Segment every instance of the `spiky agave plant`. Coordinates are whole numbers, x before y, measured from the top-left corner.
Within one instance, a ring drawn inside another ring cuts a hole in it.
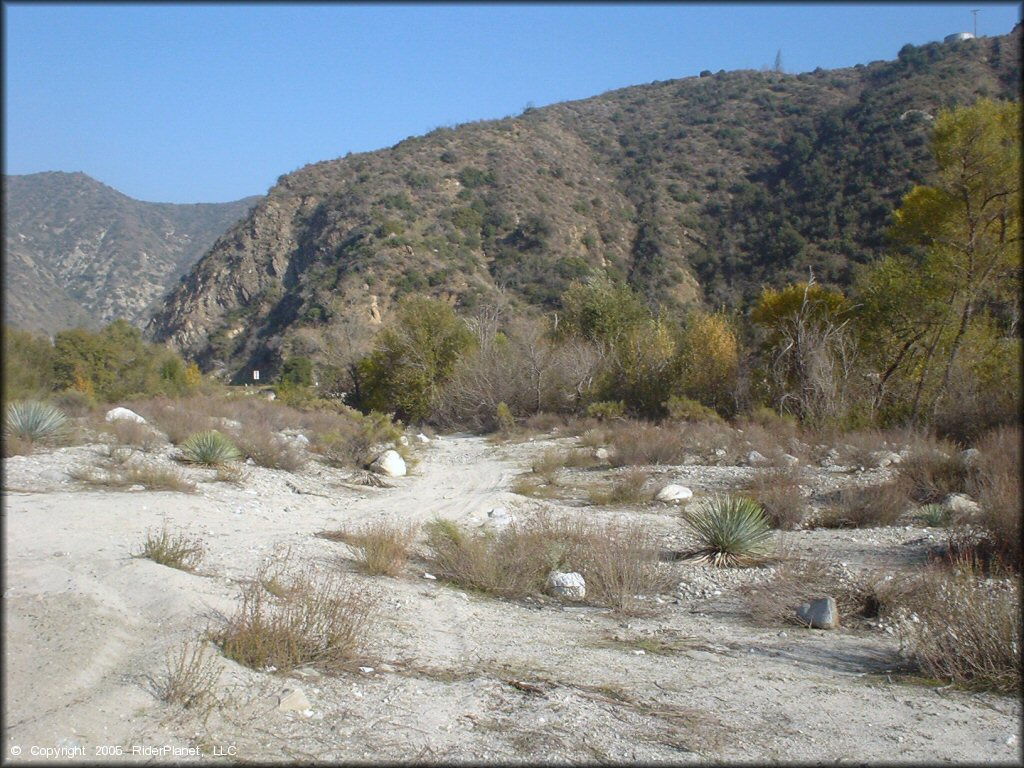
[[[218,466],[241,457],[240,452],[230,439],[216,430],[212,430],[194,434],[182,443],[181,448],[184,461],[210,466]]]
[[[5,428],[7,433],[28,441],[35,442],[58,436],[66,428],[67,418],[63,412],[50,404],[38,401],[16,401],[8,404],[5,415]]]
[[[771,527],[762,507],[755,500],[742,496],[716,496],[702,502],[688,515],[686,522],[702,545],[691,555],[697,560],[723,567],[738,567],[752,565],[765,559],[770,552]]]

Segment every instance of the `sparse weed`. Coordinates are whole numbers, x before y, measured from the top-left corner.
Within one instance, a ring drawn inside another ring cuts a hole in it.
[[[205,719],[218,703],[216,691],[222,671],[216,655],[204,639],[190,640],[186,639],[176,651],[168,653],[165,670],[161,678],[155,681],[156,695],[163,701],[197,713]]]
[[[1022,559],[1021,522],[1022,497],[1021,490],[1021,430],[1019,425],[992,430],[977,443],[980,456],[973,485],[980,508],[976,521],[986,531],[994,549],[1006,565],[1019,571]]]
[[[192,537],[183,532],[172,533],[165,527],[158,532],[148,531],[140,551],[134,557],[145,558],[166,566],[189,572],[195,571],[206,556],[205,543],[198,537]]]
[[[150,426],[130,419],[118,419],[106,425],[106,431],[113,436],[117,445],[136,448],[146,451],[156,450],[163,442],[162,436]]]

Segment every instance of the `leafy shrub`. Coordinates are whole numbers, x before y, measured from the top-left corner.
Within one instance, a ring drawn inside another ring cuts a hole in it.
[[[670,419],[678,421],[696,422],[701,421],[723,421],[717,412],[693,399],[672,395],[665,404]]]
[[[626,410],[626,403],[623,401],[600,401],[591,404],[586,408],[586,416],[602,421],[607,421],[624,418]]]
[[[200,565],[206,554],[205,544],[199,537],[190,537],[185,532],[172,533],[165,527],[159,533],[152,531],[148,532],[140,550],[134,557],[145,558],[166,566],[190,572],[195,570]]]
[[[693,555],[716,566],[735,567],[747,566],[762,561],[768,557],[771,538],[771,528],[761,506],[750,498],[739,496],[715,497],[701,501],[693,510],[688,512],[685,521],[688,527],[696,536],[699,542],[699,549]]]
[[[207,466],[218,466],[239,459],[241,455],[238,449],[230,439],[216,430],[211,430],[195,434],[187,439],[181,446],[183,460],[191,463],[195,463]]]
[[[202,640],[186,640],[180,645],[177,653],[168,654],[165,671],[161,678],[155,682],[157,696],[166,703],[177,705],[205,717],[217,705],[216,689],[222,671],[217,661],[216,654],[210,651],[207,641]]]
[[[498,403],[495,410],[495,419],[497,430],[500,434],[509,435],[515,431],[516,423],[511,411],[506,403],[503,401]]]
[[[30,442],[42,442],[58,438],[67,428],[67,418],[63,412],[50,404],[38,401],[17,401],[8,403],[5,414],[5,433]]]
[[[320,573],[311,566],[293,572],[271,573],[273,564],[265,563],[242,590],[239,606],[223,627],[210,634],[226,657],[260,672],[272,666],[284,674],[298,666],[311,665],[330,670],[339,668],[359,654],[373,615],[374,601],[362,591],[352,590],[338,572]],[[271,584],[275,595],[266,589]]]

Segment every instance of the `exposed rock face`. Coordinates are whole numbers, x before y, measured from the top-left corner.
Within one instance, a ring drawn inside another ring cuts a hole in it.
[[[186,272],[232,223],[242,217],[257,198],[253,197],[233,203],[181,205],[137,201],[81,173],[50,173],[4,176],[4,262],[6,322],[26,330],[52,332],[77,325],[95,328],[121,317],[141,327],[148,312],[182,274]]]

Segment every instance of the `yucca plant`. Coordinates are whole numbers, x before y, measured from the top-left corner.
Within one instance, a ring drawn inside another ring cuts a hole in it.
[[[210,466],[219,466],[231,461],[239,459],[241,455],[234,443],[227,437],[215,430],[194,434],[181,444],[184,461]]]
[[[702,545],[692,554],[695,559],[722,567],[738,567],[752,565],[768,557],[771,534],[770,524],[762,507],[755,501],[745,496],[716,496],[701,503],[688,515],[686,522]]]
[[[952,517],[951,510],[943,504],[933,503],[921,506],[915,517],[927,527],[946,527],[952,522]]]
[[[58,436],[67,426],[67,418],[61,410],[47,403],[36,401],[17,401],[8,404],[5,415],[5,429],[8,435],[12,435],[27,441],[37,442]]]

